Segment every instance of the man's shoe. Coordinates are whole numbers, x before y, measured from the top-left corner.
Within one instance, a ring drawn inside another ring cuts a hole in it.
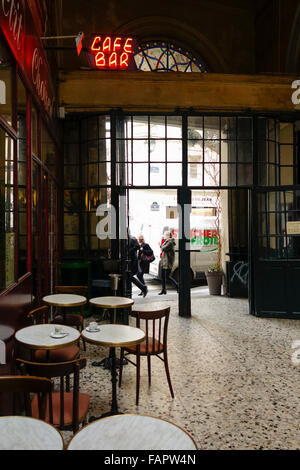
[[[143,294],[142,290],[138,295],[138,296],[142,296]]]
[[[148,292],[148,288],[146,287],[145,291],[142,293],[143,297],[147,297],[146,296]]]

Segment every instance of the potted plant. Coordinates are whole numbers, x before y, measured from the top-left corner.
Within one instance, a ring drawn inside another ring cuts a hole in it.
[[[216,222],[215,220],[217,243],[218,241],[217,248],[217,260],[215,264],[209,267],[205,273],[209,290],[210,295],[221,295],[221,290],[223,278],[223,272],[221,259],[222,247],[222,243],[220,231],[221,204],[221,195],[220,190],[217,190],[216,195]]]

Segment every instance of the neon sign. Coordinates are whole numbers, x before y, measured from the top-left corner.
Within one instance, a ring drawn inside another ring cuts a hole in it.
[[[91,38],[88,50],[89,61],[91,66],[100,70],[134,70],[136,67],[133,55],[134,47],[134,37],[114,36],[102,34],[94,34]]]

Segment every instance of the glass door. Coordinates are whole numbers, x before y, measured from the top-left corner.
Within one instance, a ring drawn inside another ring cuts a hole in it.
[[[254,302],[256,315],[261,316],[299,318],[300,312],[300,302],[298,292],[300,280],[300,191],[296,189],[283,189],[279,190],[271,190],[257,191],[254,199],[257,212],[257,219],[253,220],[253,243],[254,247],[253,272]]]

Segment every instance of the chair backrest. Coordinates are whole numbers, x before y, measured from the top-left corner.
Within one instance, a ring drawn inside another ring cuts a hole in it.
[[[60,427],[64,427],[65,392],[67,383],[73,375],[73,418],[72,427],[74,432],[78,431],[79,423],[79,390],[80,370],[86,366],[86,358],[79,358],[71,361],[56,363],[39,363],[20,359],[16,359],[17,364],[22,372],[40,377],[45,377],[49,379],[60,377],[60,385],[59,389],[60,395]],[[53,419],[52,394],[50,394],[49,409],[49,417],[50,423],[53,423]]]
[[[53,384],[51,379],[42,377],[30,376],[9,375],[7,376],[0,376],[0,401],[1,399],[1,394],[6,392],[13,393],[13,414],[20,414],[21,409],[24,405],[26,416],[31,416],[31,394],[35,392],[38,396],[38,401],[39,419],[45,419],[46,413],[46,407],[47,399],[51,394]],[[21,400],[23,394],[23,404]]]
[[[150,342],[150,345],[152,345],[152,352],[149,346],[149,338],[151,337],[155,339],[161,343],[166,349],[167,345],[167,335],[169,318],[170,310],[170,306],[160,310],[150,311],[143,311],[133,310],[131,313],[132,316],[136,318],[136,327],[144,330],[145,334],[146,350],[155,355],[155,341]]]
[[[58,285],[54,287],[57,294],[62,293],[75,294],[79,295],[86,296],[88,292],[88,286],[64,286]]]
[[[32,310],[28,313],[27,318],[32,325],[38,324],[49,323],[49,307],[47,306],[42,306]]]

